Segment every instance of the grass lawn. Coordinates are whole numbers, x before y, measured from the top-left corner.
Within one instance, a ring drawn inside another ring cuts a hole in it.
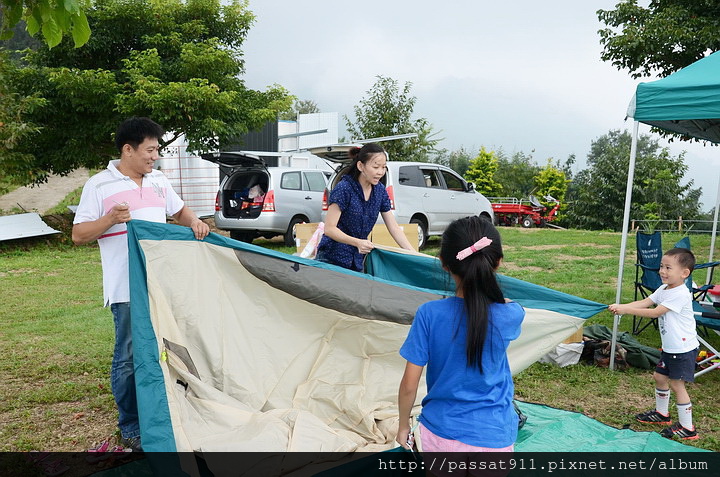
[[[98,249],[94,246],[75,247],[69,244],[67,235],[54,238],[0,243],[0,354],[0,381],[0,451],[57,450],[76,451],[84,449],[114,432],[116,413],[109,385],[109,370],[113,345],[112,314],[102,306],[101,270]],[[615,301],[620,234],[615,233],[544,229],[501,228],[506,253],[501,273],[603,303]],[[617,428],[631,423],[635,430],[659,430],[656,426],[635,424],[632,415],[654,406],[652,371],[634,369],[618,372],[586,365],[563,367],[537,363],[515,377],[517,398],[581,412]],[[720,395],[720,372],[710,372],[688,387],[694,404],[694,416],[701,438],[689,444],[720,452],[720,404],[716,396]],[[623,302],[631,300],[634,275],[634,236],[628,242]],[[700,262],[707,261],[710,237],[692,236],[693,248]],[[655,329],[647,329],[638,338],[644,345],[660,347],[660,337]],[[587,321],[612,327],[612,315],[605,311]],[[257,244],[290,253],[294,252],[277,241],[257,240]],[[432,238],[426,253],[436,254],[439,241]],[[663,238],[667,246],[681,237],[667,233]],[[624,318],[620,330],[630,331],[631,319]],[[720,337],[713,336],[710,340],[720,347]]]

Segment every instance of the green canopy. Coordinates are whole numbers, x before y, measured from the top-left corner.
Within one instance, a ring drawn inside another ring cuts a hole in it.
[[[720,52],[716,52],[660,80],[639,84],[635,94],[629,106],[627,115],[640,122],[673,132],[718,143],[720,139]]]

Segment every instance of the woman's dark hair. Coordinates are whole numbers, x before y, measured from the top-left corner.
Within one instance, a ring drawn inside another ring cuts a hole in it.
[[[497,281],[495,271],[503,255],[500,234],[489,220],[474,215],[453,221],[446,229],[442,236],[439,255],[443,265],[453,274],[460,278],[460,285],[464,299],[467,317],[467,328],[466,351],[468,367],[477,367],[482,373],[482,353],[489,322],[488,306],[492,303],[505,303],[504,297]],[[490,244],[466,257],[458,261],[457,254],[484,237],[491,239]]]
[[[164,130],[161,126],[150,119],[145,117],[131,117],[122,122],[117,129],[115,137],[115,145],[120,152],[125,144],[130,144],[134,150],[146,139],[157,139],[159,142],[165,134]]]
[[[358,161],[365,164],[372,155],[379,153],[386,154],[386,151],[379,145],[375,143],[367,143],[360,148],[356,147],[352,147],[349,151],[349,156],[352,160],[350,167],[349,173],[354,180],[359,180],[360,172],[357,166]]]

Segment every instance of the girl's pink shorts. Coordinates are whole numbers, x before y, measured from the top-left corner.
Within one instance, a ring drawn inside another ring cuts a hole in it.
[[[513,443],[509,446],[501,448],[478,447],[466,444],[456,440],[451,440],[440,437],[430,431],[420,422],[420,429],[422,449],[423,452],[467,452],[513,452],[514,448]]]

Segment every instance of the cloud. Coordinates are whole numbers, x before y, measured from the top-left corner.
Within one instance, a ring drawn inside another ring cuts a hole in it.
[[[592,141],[613,129],[632,129],[632,123],[625,121],[626,109],[638,82],[600,59],[598,9],[613,9],[618,0],[575,0],[492,2],[462,0],[440,3],[427,0],[367,0],[348,10],[329,0],[302,2],[286,0],[265,1],[253,0],[249,7],[258,17],[243,48],[247,65],[246,85],[257,90],[277,82],[301,99],[316,101],[322,111],[335,111],[353,117],[353,109],[381,75],[413,84],[412,94],[417,97],[415,117],[427,118],[445,139],[441,146],[451,150],[459,148],[502,147],[506,152],[535,150],[534,156],[540,163],[549,157],[561,160],[574,153],[582,167]],[[690,175],[704,189],[703,202],[714,203],[718,180],[705,172],[709,164],[717,169],[720,149],[675,142],[669,146],[674,156],[686,149]]]

